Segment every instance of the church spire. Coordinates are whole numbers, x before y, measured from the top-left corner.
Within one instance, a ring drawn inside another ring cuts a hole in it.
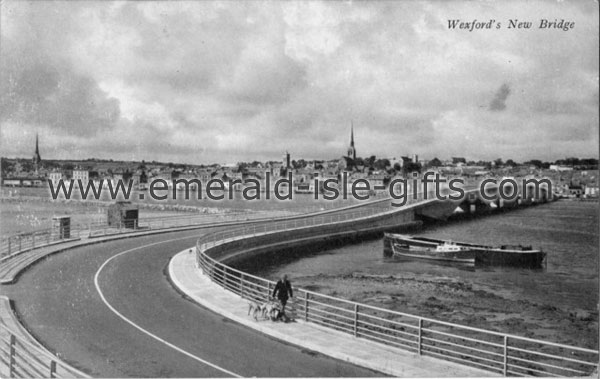
[[[354,144],[353,126],[353,122],[351,120],[351,134],[350,145],[348,149],[348,157],[353,158],[351,159],[356,160],[356,152]]]
[[[36,132],[36,139],[35,152],[33,158],[33,163],[36,174],[37,173],[39,166],[41,162],[41,157],[39,151],[38,135]]]

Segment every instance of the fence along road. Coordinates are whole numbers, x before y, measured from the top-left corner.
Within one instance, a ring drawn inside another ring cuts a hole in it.
[[[9,299],[4,296],[0,296],[0,376],[5,377],[47,377],[51,378],[64,377],[88,377],[88,376],[64,363],[45,349],[20,325],[13,312],[12,306]]]
[[[32,337],[24,330],[15,317],[8,298],[4,298],[0,308],[2,315],[0,319],[0,373],[2,377],[85,377],[86,375],[66,365],[46,350]],[[75,241],[88,238],[93,242],[112,236],[116,237],[126,234],[147,234],[152,231],[178,228],[182,226],[187,227],[204,226],[201,216],[165,219],[154,219],[141,225],[135,230],[124,228],[107,228],[99,234],[101,238],[93,238],[89,225],[72,228],[77,237],[57,239],[52,238],[50,230],[3,238],[3,257],[1,263],[3,269],[16,260],[23,260],[28,262],[20,268],[22,269],[34,262],[29,256],[39,253],[40,249],[47,250],[47,254],[55,250],[61,250],[65,246],[70,246]],[[320,210],[321,214],[336,212],[347,212],[356,208],[367,207],[373,207],[378,208],[383,201],[379,200],[371,203],[365,203],[340,209]],[[288,220],[297,220],[307,215],[296,215],[282,218]],[[239,221],[234,219],[230,223],[247,223],[248,220]],[[265,218],[257,221],[272,221],[274,218]],[[372,209],[360,212],[378,212]],[[209,226],[218,226],[218,224],[210,224]],[[76,245],[80,245],[86,241],[82,241]],[[228,224],[223,221],[220,225]]]
[[[304,320],[370,340],[410,351],[420,355],[427,355],[488,370],[508,376],[588,376],[598,367],[598,351],[485,330],[389,310],[296,288],[296,296],[291,304],[294,314]],[[326,220],[316,228],[312,225],[259,225],[241,229],[210,234],[200,238],[196,244],[197,265],[212,281],[244,298],[259,301],[267,300],[275,283],[271,281],[231,268],[210,256],[219,256],[221,252],[227,250],[229,255],[237,247],[244,246],[245,251],[249,251],[251,246],[258,248],[268,243],[290,237],[290,233],[300,235],[310,234],[318,236]],[[377,219],[381,215],[361,215],[365,220]],[[332,217],[331,224],[343,222]]]
[[[415,317],[394,312],[392,318],[405,317],[408,321],[403,322],[397,320],[386,326],[382,324],[390,311],[328,297],[307,291],[300,291],[305,294],[304,309],[301,304],[297,307],[304,312],[306,321],[315,322],[347,332],[351,331],[356,337],[364,337],[396,346],[411,347],[416,333],[417,343],[416,351],[455,360],[488,368],[498,368],[489,364],[497,362],[493,358],[501,355],[504,359],[502,370],[506,375],[518,372],[512,370],[527,369],[526,373],[548,373],[550,372],[508,363],[508,350],[528,354],[535,354],[554,360],[558,357],[560,361],[589,366],[589,360],[581,359],[568,359],[509,344],[509,340],[529,341],[546,347],[554,345],[560,349],[568,348],[581,354],[595,354],[597,362],[597,352],[566,346],[525,339],[515,336],[502,335],[503,343],[493,342],[472,338],[463,334],[456,335],[440,330],[440,326],[470,330],[471,333],[484,333],[490,340],[493,333],[422,318],[416,318],[418,324],[413,326]],[[390,199],[383,199],[369,203],[365,203],[339,210],[323,211],[321,216],[303,215],[278,219],[283,223],[273,224],[253,224],[252,230],[254,240],[260,234],[273,234],[346,222],[354,222],[360,219],[375,220],[383,215],[398,212],[398,208],[388,212],[383,205]],[[14,253],[10,252],[11,239],[1,247],[5,256],[2,263],[15,256],[40,246],[38,237],[37,244],[35,234],[29,238],[30,246],[23,245],[23,239],[19,237],[20,249]],[[227,238],[238,241],[240,235],[248,234],[251,229],[228,231],[226,235],[212,235],[203,242],[213,241],[213,249]],[[178,225],[190,225],[189,221],[164,222],[165,220],[154,220],[161,223],[158,228],[172,228]],[[492,357],[473,359],[477,354],[472,357],[456,351],[458,347],[474,352],[479,352]],[[224,286],[235,271],[222,265]],[[588,372],[583,369],[555,367],[573,374]],[[451,337],[480,344],[471,347],[460,343],[453,342]],[[490,346],[503,349],[503,353],[491,351],[478,347],[479,345]],[[79,234],[88,232],[88,238],[92,237],[92,228],[88,226],[79,229]],[[521,358],[514,353],[510,358],[529,364],[528,356]],[[242,290],[241,294],[248,295],[243,292],[244,285],[242,273],[237,273]],[[44,245],[67,241],[54,241],[47,236]],[[147,231],[158,226],[150,223],[145,227],[139,227]],[[105,227],[102,236],[115,231]],[[130,230],[118,228],[117,234]],[[218,273],[219,265],[216,261],[213,265]],[[365,207],[359,211],[353,210],[360,207]],[[260,221],[274,221],[272,218]],[[425,323],[432,323],[428,329]],[[381,317],[378,313],[382,313],[386,317]],[[545,367],[554,367],[552,363]],[[450,352],[456,356],[448,356]]]

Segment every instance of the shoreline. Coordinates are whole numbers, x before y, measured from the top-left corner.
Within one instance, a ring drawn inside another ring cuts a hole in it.
[[[549,340],[553,342],[593,349],[598,349],[598,310],[573,309],[569,311],[563,308],[535,302],[528,299],[511,300],[504,296],[472,283],[467,283],[451,278],[424,278],[411,275],[385,275],[367,274],[356,271],[351,274],[335,275],[320,274],[315,276],[294,277],[294,286],[321,293],[391,310],[458,324],[531,338]]]
[[[275,280],[284,273],[290,277],[294,286],[356,302],[443,321],[490,330],[594,349],[598,348],[599,313],[598,308],[598,282],[597,268],[598,215],[589,202],[559,201],[549,205],[478,217],[461,217],[452,222],[440,222],[428,224],[415,233],[430,237],[496,245],[506,241],[521,242],[539,247],[550,253],[550,263],[538,270],[504,267],[482,267],[474,269],[392,257],[383,257],[381,240],[375,240],[317,251],[307,251],[298,257],[287,254],[265,256],[261,262],[239,263],[251,274]],[[572,259],[574,253],[579,259]]]

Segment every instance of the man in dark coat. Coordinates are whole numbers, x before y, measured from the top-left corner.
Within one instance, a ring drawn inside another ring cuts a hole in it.
[[[287,320],[287,316],[285,314],[285,308],[288,298],[293,297],[293,293],[291,284],[287,277],[285,273],[277,283],[273,291],[272,297],[277,297],[281,304],[282,308],[278,318],[284,318],[284,320]]]

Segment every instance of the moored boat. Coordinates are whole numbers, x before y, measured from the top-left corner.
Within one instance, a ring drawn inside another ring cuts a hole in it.
[[[401,242],[402,243],[392,242],[392,248],[394,255],[422,259],[453,262],[465,264],[475,264],[475,251],[448,241],[444,241],[436,246],[419,246]]]
[[[457,246],[465,249],[473,253],[476,265],[499,265],[514,266],[530,268],[536,268],[541,267],[547,253],[540,250],[534,249],[530,246],[514,245],[504,245],[496,247],[459,242],[452,242]],[[424,237],[412,236],[398,234],[386,233],[384,237],[384,245],[389,244],[393,253],[396,254],[400,247],[406,246],[410,248],[406,251],[422,249],[429,249],[431,252],[448,241]]]

